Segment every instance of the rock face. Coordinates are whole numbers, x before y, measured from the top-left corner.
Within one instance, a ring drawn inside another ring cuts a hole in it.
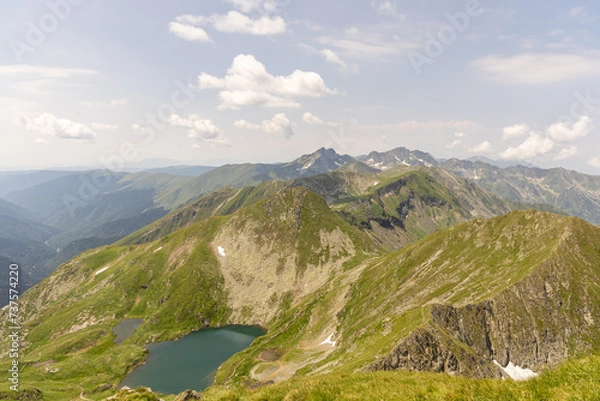
[[[200,393],[192,390],[187,390],[182,393],[181,393],[176,397],[174,401],[185,401],[198,400],[202,399],[202,397]]]
[[[371,366],[367,370],[394,370],[398,369],[443,372],[471,377],[498,377],[504,375],[498,366],[494,366],[493,361],[504,367],[511,363],[520,367],[538,371],[546,367],[555,365],[572,355],[598,348],[600,343],[598,324],[600,320],[600,305],[597,300],[600,289],[600,265],[594,265],[593,255],[584,250],[586,243],[581,243],[583,232],[574,233],[567,227],[561,245],[551,257],[523,279],[489,299],[476,303],[459,306],[436,304],[430,305],[430,319],[424,327],[416,330],[408,337],[402,340],[393,351]]]

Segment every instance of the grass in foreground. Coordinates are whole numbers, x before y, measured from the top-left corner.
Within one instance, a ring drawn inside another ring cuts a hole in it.
[[[565,363],[558,368],[545,372],[537,378],[523,382],[515,382],[511,380],[477,380],[432,373],[410,372],[383,372],[317,376],[291,380],[253,390],[237,387],[213,386],[204,393],[203,400],[210,401],[330,401],[348,400],[375,401],[385,400],[474,401],[494,400],[503,401],[600,400],[600,354]]]

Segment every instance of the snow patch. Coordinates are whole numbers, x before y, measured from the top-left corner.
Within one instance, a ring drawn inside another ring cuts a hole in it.
[[[336,341],[332,341],[332,336],[333,338],[334,333],[331,333],[324,341],[319,344],[320,345],[329,344],[333,347],[335,347],[336,343]]]
[[[309,163],[305,165],[301,168],[299,169],[301,170],[305,170],[309,168],[313,165],[313,162],[309,162]]]
[[[222,246],[218,246],[217,249],[219,253],[222,257],[225,257],[226,255],[224,248]]]
[[[109,266],[102,268],[95,272],[95,276],[96,276],[101,273],[107,270],[110,266]]]
[[[377,181],[374,181],[372,185],[373,186],[377,185],[381,182]]]
[[[153,251],[153,253],[155,253],[161,250],[162,248],[163,250],[163,246],[160,246],[160,247]]]
[[[527,380],[537,376],[539,374],[529,369],[524,369],[516,365],[509,361],[508,365],[505,367],[503,367],[495,360],[492,361],[498,366],[510,377],[514,380],[517,381]]]

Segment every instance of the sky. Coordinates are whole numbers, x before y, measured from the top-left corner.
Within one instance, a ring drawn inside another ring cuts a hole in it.
[[[324,146],[354,156],[401,146],[426,151],[438,158],[481,156],[518,163],[527,162],[546,168],[558,166],[600,176],[600,1],[388,0],[7,0],[0,2],[0,39],[6,41],[0,49],[0,170],[82,167],[103,167],[117,170],[134,166],[177,165],[221,165],[227,163],[288,161]]]

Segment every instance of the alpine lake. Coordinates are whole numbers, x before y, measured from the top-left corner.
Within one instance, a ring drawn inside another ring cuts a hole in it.
[[[154,391],[166,394],[177,394],[187,389],[201,391],[213,384],[215,374],[218,367],[234,354],[243,350],[249,346],[255,338],[266,333],[258,327],[234,325],[218,328],[206,328],[192,333],[179,340],[148,344],[146,347],[149,351],[144,364],[136,368],[125,377],[118,387],[126,386],[130,388],[149,387]],[[124,341],[142,323],[142,319],[125,319],[113,330],[117,336],[116,341]]]

